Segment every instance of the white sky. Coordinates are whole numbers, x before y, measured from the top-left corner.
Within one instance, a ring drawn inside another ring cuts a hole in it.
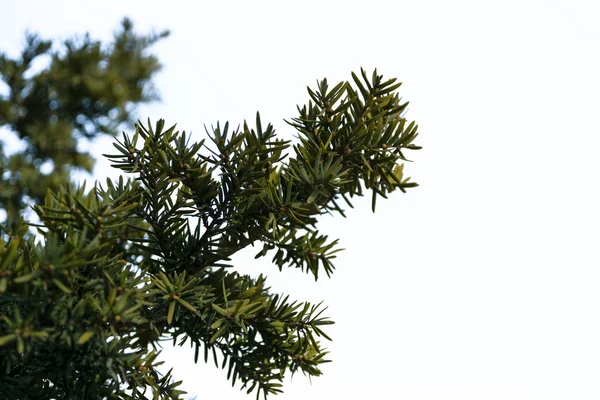
[[[307,101],[305,87],[326,76],[332,82],[348,78],[361,67],[403,80],[402,95],[411,102],[407,117],[419,122],[421,151],[410,154],[415,161],[404,169],[422,186],[379,203],[376,215],[371,214],[369,198],[359,203],[348,219],[326,219],[321,227],[347,249],[338,259],[333,279],[316,282],[292,269],[280,273],[264,259],[256,263],[250,255],[237,258],[241,270],[252,274],[268,270],[271,286],[298,299],[325,301],[336,324],[329,331],[335,340],[329,345],[334,362],[324,367],[325,375],[310,382],[298,374],[278,399],[380,398],[385,399],[600,399],[599,180],[600,110],[600,4],[594,1],[378,1],[228,2],[78,1],[6,1],[0,31],[0,48],[14,53],[21,47],[24,29],[33,29],[50,38],[86,31],[108,39],[123,15],[131,16],[139,29],[169,28],[173,35],[154,49],[166,66],[156,80],[164,102],[141,108],[140,117],[162,118],[202,137],[203,124],[253,119],[256,109],[288,139],[294,133],[282,120],[296,115],[294,107]],[[230,387],[224,371],[193,362],[192,350],[168,351],[167,360],[190,394],[200,398],[249,399],[248,395]],[[98,155],[109,150],[110,141],[101,141],[92,150]],[[95,169],[98,178],[109,174],[106,162]]]

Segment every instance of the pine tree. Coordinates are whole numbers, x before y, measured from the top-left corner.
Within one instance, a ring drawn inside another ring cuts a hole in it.
[[[295,267],[315,277],[333,274],[338,243],[317,230],[320,215],[344,213],[344,206],[352,207],[352,199],[371,190],[373,212],[379,196],[417,186],[402,174],[405,149],[416,149],[417,126],[403,117],[407,104],[400,101],[396,79],[384,80],[376,71],[369,77],[362,69],[360,75],[331,87],[324,79],[311,91],[308,104],[298,108],[299,115],[288,122],[299,134],[294,143],[278,138],[272,125],[263,124],[258,113],[255,122],[232,129],[228,123],[211,128],[206,139],[193,144],[189,135],[163,122],[141,124],[115,142],[116,153],[107,155],[127,179],[97,183],[90,189],[68,185],[50,189],[35,211],[42,223],[37,225],[40,240],[26,235],[26,225],[7,226],[0,244],[0,387],[4,398],[55,398],[86,399],[179,398],[182,394],[170,371],[161,371],[157,356],[158,341],[167,340],[190,347],[195,361],[213,359],[231,381],[258,396],[281,392],[281,381],[287,372],[319,376],[322,364],[329,361],[321,340],[329,338],[324,330],[332,321],[323,315],[323,305],[294,301],[267,288],[265,276],[253,277],[230,270],[230,257],[247,246],[259,246],[257,258],[269,256],[278,268]]]

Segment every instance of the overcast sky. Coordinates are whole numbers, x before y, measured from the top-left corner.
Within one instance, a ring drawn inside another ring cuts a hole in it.
[[[286,292],[298,299],[325,301],[336,324],[330,330],[332,363],[324,367],[325,375],[310,382],[301,375],[295,376],[278,399],[499,399],[600,399],[600,199],[599,180],[600,120],[600,12],[597,1],[277,1],[170,2],[138,1],[7,1],[2,1],[3,18],[0,27],[0,48],[12,54],[20,49],[26,28],[55,39],[86,31],[108,40],[123,16],[130,16],[140,30],[169,28],[173,34],[154,48],[165,66],[156,81],[163,102],[140,108],[140,118],[163,118],[202,139],[203,125],[228,120],[236,125],[258,111],[287,139],[295,133],[282,120],[296,115],[296,105],[307,102],[306,86],[325,76],[332,82],[349,79],[361,66],[404,81],[400,94],[411,103],[406,117],[419,123],[421,151],[410,154],[413,160],[404,170],[422,186],[378,203],[376,215],[370,212],[370,199],[360,202],[347,218],[324,219],[322,230],[339,239],[346,250],[338,257],[333,279],[318,281],[291,269],[280,273],[264,259],[254,262],[252,250],[235,259],[241,272],[255,274],[267,270],[273,291]],[[192,351],[167,351],[166,359],[191,396],[236,400],[252,398],[228,384],[225,372],[208,365],[194,365]],[[93,145],[94,154],[110,151],[109,139]],[[96,177],[109,174],[106,162],[99,162]]]

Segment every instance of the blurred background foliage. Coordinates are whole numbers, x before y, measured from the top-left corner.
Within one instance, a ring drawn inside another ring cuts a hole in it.
[[[60,185],[71,182],[73,172],[80,171],[92,172],[94,157],[77,145],[83,139],[93,139],[99,135],[117,135],[119,127],[132,124],[135,119],[134,111],[137,105],[159,98],[151,80],[161,68],[160,60],[148,50],[155,43],[168,35],[168,30],[158,33],[140,34],[135,31],[131,20],[125,18],[110,43],[102,43],[87,34],[66,39],[57,45],[33,33],[26,33],[24,49],[14,59],[0,52],[0,76],[7,88],[7,93],[0,95],[0,128],[4,127],[16,134],[21,142],[20,150],[8,154],[4,138],[0,137],[0,208],[5,210],[5,220],[0,222],[14,228],[22,212],[29,206],[42,203],[47,189],[57,190]]]

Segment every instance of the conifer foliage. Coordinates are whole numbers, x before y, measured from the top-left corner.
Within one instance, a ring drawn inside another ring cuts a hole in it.
[[[130,20],[124,19],[112,42],[105,45],[88,35],[67,39],[59,47],[35,34],[27,34],[24,48],[19,56],[12,58],[0,51],[0,76],[6,86],[6,93],[0,93],[0,126],[14,132],[21,141],[23,149],[11,155],[5,153],[0,135],[0,206],[6,213],[6,225],[11,226],[17,223],[22,212],[32,204],[43,203],[47,188],[57,191],[59,186],[69,181],[72,173],[79,170],[92,171],[95,159],[77,146],[80,139],[92,139],[103,134],[115,136],[120,125],[133,122],[131,117],[136,105],[158,98],[150,80],[161,67],[157,58],[148,52],[149,48],[169,32],[145,35],[136,34]]]
[[[269,289],[263,276],[254,277],[230,270],[230,257],[250,245],[257,247],[256,258],[267,257],[280,269],[292,267],[317,277],[332,274],[338,243],[317,230],[320,214],[344,214],[344,206],[352,206],[352,198],[371,192],[374,211],[377,197],[416,186],[403,174],[404,151],[416,148],[417,126],[403,117],[407,104],[400,101],[397,80],[363,72],[330,88],[325,79],[308,92],[310,100],[289,123],[297,132],[297,141],[279,140],[272,125],[265,125],[257,113],[256,120],[233,130],[228,123],[210,128],[206,139],[194,144],[188,134],[166,126],[164,121],[140,123],[115,142],[116,153],[107,155],[124,176],[117,181],[108,180],[89,189],[66,186],[48,192],[43,203],[34,208],[42,223],[38,228],[41,241],[26,236],[24,227],[6,231],[0,244],[0,385],[4,398],[116,398],[179,398],[182,394],[170,371],[162,371],[156,358],[158,342],[165,340],[191,347],[190,358],[216,363],[234,384],[261,397],[281,392],[281,380],[289,371],[317,377],[328,358],[322,340],[329,340],[325,327],[333,322],[323,314],[323,305],[294,301]]]

